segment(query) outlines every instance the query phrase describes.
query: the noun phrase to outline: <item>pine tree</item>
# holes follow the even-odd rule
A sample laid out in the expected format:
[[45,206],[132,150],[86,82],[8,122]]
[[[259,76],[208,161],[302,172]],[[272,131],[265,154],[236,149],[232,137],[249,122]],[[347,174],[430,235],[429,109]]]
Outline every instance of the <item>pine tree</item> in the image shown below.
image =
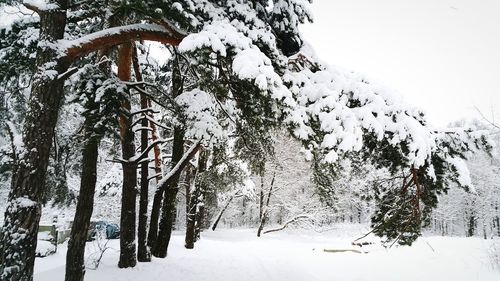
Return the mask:
[[[86,37],[89,39],[68,43],[61,57],[61,51],[58,47],[57,40],[63,39],[66,22],[66,15],[67,1],[53,1],[44,6],[24,4],[30,9],[38,13],[40,17],[40,34],[39,41],[46,44],[38,44],[36,64],[38,73],[34,77],[28,110],[24,124],[23,135],[23,158],[18,161],[14,167],[12,186],[9,198],[10,203],[5,214],[5,223],[2,233],[2,263],[1,268],[2,278],[28,280],[32,279],[37,230],[40,217],[42,196],[45,190],[44,183],[54,131],[59,111],[64,95],[63,80],[76,71],[77,67],[66,72],[72,61],[88,53],[104,47],[116,45],[131,39],[150,39],[159,41],[169,44],[178,44],[181,38],[178,34],[165,27],[153,29],[143,26],[118,29],[117,33],[112,34],[104,32],[96,36]],[[22,236],[21,240],[14,239]]]

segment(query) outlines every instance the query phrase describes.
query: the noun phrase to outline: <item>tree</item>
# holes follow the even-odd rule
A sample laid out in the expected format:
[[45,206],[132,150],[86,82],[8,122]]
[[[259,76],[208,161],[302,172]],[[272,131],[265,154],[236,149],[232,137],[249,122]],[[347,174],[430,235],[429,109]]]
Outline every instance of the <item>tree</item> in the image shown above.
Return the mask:
[[41,210],[41,198],[45,188],[44,184],[53,134],[64,93],[63,87],[64,79],[77,70],[76,68],[66,73],[71,61],[98,49],[113,46],[130,40],[150,39],[170,44],[178,44],[183,37],[169,28],[156,25],[131,25],[114,29],[112,33],[107,31],[102,31],[70,42],[61,49],[58,40],[63,39],[66,22],[67,1],[60,1],[48,2],[44,7],[26,3],[25,6],[39,14],[40,18],[40,33],[36,64],[38,71],[33,80],[29,104],[23,131],[23,147],[22,156],[14,167],[12,186],[9,196],[9,205],[6,210],[5,217],[5,222],[2,232],[2,257],[1,270],[2,278],[14,280],[32,279],[36,238]]
[[74,87],[73,91],[77,93],[76,98],[82,101],[85,109],[83,114],[85,118],[83,126],[84,140],[82,151],[82,162],[80,188],[75,214],[71,231],[66,260],[66,271],[65,278],[67,281],[74,280],[82,280],[85,272],[84,262],[85,244],[87,241],[89,228],[94,205],[94,197],[97,179],[97,163],[99,143],[104,136],[112,132],[112,128],[116,127],[116,121],[120,111],[120,105],[125,96],[124,93],[116,92],[113,85],[118,82],[115,77],[109,77],[109,71],[106,67],[102,67],[90,65],[81,72]]
[[2,279],[9,280],[31,280],[33,275],[34,257],[37,242],[36,237],[41,210],[40,202],[44,189],[45,175],[49,158],[49,153],[52,142],[54,129],[57,119],[57,115],[63,94],[63,84],[57,80],[57,74],[65,71],[68,66],[58,58],[58,51],[54,45],[55,41],[63,38],[66,19],[65,9],[68,1],[59,1],[53,4],[52,10],[37,9],[40,17],[40,41],[46,44],[38,44],[36,65],[39,70],[33,81],[28,111],[23,130],[23,148],[22,155],[14,168],[11,190],[9,194],[9,205],[6,210],[4,227],[2,233],[2,254],[0,270]]

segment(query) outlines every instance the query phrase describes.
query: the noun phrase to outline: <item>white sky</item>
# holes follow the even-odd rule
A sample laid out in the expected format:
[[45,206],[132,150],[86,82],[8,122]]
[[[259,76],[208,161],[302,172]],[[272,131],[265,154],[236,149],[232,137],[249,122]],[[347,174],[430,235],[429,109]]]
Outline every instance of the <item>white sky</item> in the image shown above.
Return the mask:
[[480,118],[474,106],[478,107],[489,119],[494,111],[500,117],[500,0],[314,0],[312,9],[316,23],[302,27],[302,32],[307,41],[314,47],[319,57],[329,63],[342,66],[365,74],[369,77],[398,91],[406,101],[421,108],[427,113],[429,121],[434,125],[443,126],[450,122],[466,117],[475,117]]

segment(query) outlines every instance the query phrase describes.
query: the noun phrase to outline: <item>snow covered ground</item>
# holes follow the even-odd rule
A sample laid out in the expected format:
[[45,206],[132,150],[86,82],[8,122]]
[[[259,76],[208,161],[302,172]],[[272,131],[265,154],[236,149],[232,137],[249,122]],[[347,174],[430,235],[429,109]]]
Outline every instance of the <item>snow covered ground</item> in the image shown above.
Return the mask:
[[[360,254],[351,252],[335,253],[326,253],[322,249],[355,249],[350,243],[362,230],[343,225],[335,229],[321,233],[300,231],[290,231],[266,234],[262,238],[257,238],[254,230],[228,230],[206,231],[194,250],[188,250],[183,247],[183,233],[174,232],[168,257],[164,259],[155,259],[150,263],[140,263],[133,269],[117,269],[119,240],[111,240],[108,245],[113,248],[106,252],[98,270],[87,270],[86,280],[138,280],[142,281],[159,280],[192,281],[215,280],[223,281],[228,280],[304,281],[325,280],[353,281],[402,280],[428,280],[479,281],[500,280],[500,272],[493,270],[488,257],[488,241],[477,238],[437,237],[422,237],[411,247],[394,247],[388,250],[376,245],[371,245],[366,249],[370,253]],[[64,263],[66,246],[62,245],[56,254],[45,258],[37,258],[35,266],[35,281],[56,281],[64,279]],[[92,242],[89,242],[87,252],[91,252]]]

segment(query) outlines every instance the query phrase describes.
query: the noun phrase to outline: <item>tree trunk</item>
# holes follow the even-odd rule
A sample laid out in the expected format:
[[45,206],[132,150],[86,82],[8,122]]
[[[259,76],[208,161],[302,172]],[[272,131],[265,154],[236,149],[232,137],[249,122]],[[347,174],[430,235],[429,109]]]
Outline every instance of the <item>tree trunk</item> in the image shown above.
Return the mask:
[[[157,184],[161,179],[162,177],[162,160],[161,151],[159,145],[155,145],[153,151],[154,149],[154,160],[155,168],[156,180]],[[158,140],[159,139],[158,132],[156,125],[153,121],[150,121],[150,126],[152,130],[152,142],[154,142]],[[148,99],[148,107],[152,108],[152,103],[150,99]]]
[[[149,247],[153,247],[156,241],[157,236],[158,232],[158,224],[161,205],[163,194],[158,188],[155,192],[153,202],[150,221],[148,237],[147,244]],[[156,178],[157,186],[162,178],[162,169],[161,167],[162,163],[161,152],[160,148],[157,144],[154,148],[154,159]],[[157,132],[156,126],[154,122],[150,122],[150,126],[152,129],[152,140],[153,142],[159,139]],[[151,100],[148,100],[148,106],[151,107]]]
[[185,182],[186,188],[186,204],[187,202],[186,211],[186,223],[185,244],[185,248],[190,249],[194,249],[195,235],[195,223],[197,199],[196,183],[194,181],[196,173],[196,169],[190,168],[186,168],[186,178]]
[[274,184],[275,178],[276,173],[274,171],[270,186],[268,194],[266,200],[265,208],[262,214],[261,220],[258,229],[257,236],[260,237],[268,216],[268,211],[273,188]]
[[[156,241],[154,241],[154,247],[152,251],[152,254],[157,257],[166,257],[172,229],[175,218],[176,204],[176,197],[178,189],[178,184],[181,171],[177,171],[172,177],[165,189],[163,193],[163,202],[158,234]],[[180,161],[184,153],[184,133],[183,129],[175,126],[173,134],[172,156],[171,163],[171,167],[174,168],[176,164]],[[174,98],[180,95],[183,91],[183,80],[177,56],[175,56],[173,61],[172,78],[172,97]]]
[[[157,257],[162,256],[166,256],[166,250],[168,246],[168,241],[158,241],[158,237],[161,233],[168,236],[169,240],[171,230],[167,231],[166,229],[161,230],[160,224],[165,223],[167,209],[165,211],[166,205],[169,208],[175,207],[175,197],[172,202],[168,202],[162,201],[163,200],[177,194],[177,191],[169,190],[173,187],[177,189],[180,173],[177,174],[172,180],[166,190],[156,189],[153,201],[150,224],[150,229],[148,237],[148,245],[154,249],[152,254]],[[174,142],[172,150],[171,168],[175,167],[176,163],[182,158],[183,148],[183,131],[179,128],[174,128]],[[183,90],[183,81],[178,62],[177,57],[174,58],[172,73],[172,97],[174,98],[181,94]],[[155,169],[158,170],[159,152],[155,151]],[[182,143],[176,145],[176,134],[178,138],[182,134]],[[174,212],[169,216],[175,216],[175,210],[170,210],[167,212]],[[169,218],[170,224],[170,228],[173,224],[173,218]],[[160,222],[160,209],[162,218]],[[181,140],[177,138],[178,143]],[[182,153],[177,153],[182,150]]]
[[475,230],[475,217],[474,215],[470,215],[469,219],[467,232],[467,236],[470,237],[474,236]]
[[498,206],[495,207],[496,213],[495,220],[496,222],[496,226],[497,234],[500,238],[500,218],[498,214]]
[[[158,231],[158,224],[163,192],[157,189],[155,192],[151,211],[151,215],[148,236],[147,245],[152,248],[155,243],[157,237]],[[160,147],[157,145],[155,145],[154,150],[154,158],[156,179],[157,185],[162,178],[162,160]],[[152,141],[154,142],[159,139],[156,126],[151,120],[150,125],[152,132]],[[151,100],[148,100],[149,107],[151,107]]]
[[235,193],[229,198],[224,206],[220,211],[218,214],[218,215],[211,228],[212,228],[212,231],[216,231],[215,230],[220,220],[221,219],[224,212],[228,207],[234,198],[236,197],[237,193]]
[[[120,232],[120,257],[118,265],[121,268],[135,267],[136,263],[136,246],[135,242],[136,220],[136,201],[137,169],[137,164],[124,162],[122,165],[123,173],[123,179],[121,209]],[[123,111],[120,117],[120,132],[122,148],[122,158],[126,160],[132,158],[135,154],[134,134],[131,126],[132,120],[131,116],[127,114],[131,110],[130,100],[122,103]],[[132,52],[132,43],[125,43],[119,47],[118,62],[118,77],[123,81],[130,81],[131,74]]]
[[39,72],[34,76],[28,108],[23,130],[24,152],[14,167],[11,188],[5,213],[5,219],[1,237],[0,258],[0,280],[32,280],[38,229],[41,212],[41,201],[45,188],[45,179],[54,132],[63,95],[63,85],[64,81],[57,79],[57,75],[67,70],[67,64],[57,59],[59,55],[55,41],[63,38],[66,21],[66,13],[67,1],[61,0],[54,3],[60,8],[40,13],[40,41],[38,45],[36,65]]
[[264,197],[265,199],[264,192],[264,175],[261,175],[260,179],[261,181],[260,195],[259,202],[259,220],[262,220],[263,215],[264,203]]
[[164,192],[161,190],[157,188],[154,195],[150,221],[147,245],[152,248],[156,243],[157,238],[158,234],[158,225],[161,207],[162,199]]
[[[201,235],[201,230],[203,225],[203,221],[205,213],[205,195],[208,191],[207,183],[205,180],[194,182],[197,186],[196,191],[195,219],[195,242],[199,240]],[[199,155],[197,171],[197,175],[206,172],[209,153],[207,150],[202,150]]]
[[88,136],[87,140],[84,144],[82,155],[82,167],[79,197],[73,222],[66,257],[66,268],[65,281],[80,281],[84,280],[85,270],[84,260],[85,246],[87,239],[90,222],[93,210],[94,198],[97,176],[97,166],[99,137],[92,134],[93,127],[96,121],[91,118],[87,118],[84,123],[86,135]]
[[[164,195],[158,234],[155,244],[152,250],[152,254],[156,257],[160,257],[162,258],[166,257],[173,224],[175,218],[176,198],[180,173],[180,171],[173,176],[165,190]],[[172,158],[172,169],[183,156],[184,150],[184,133],[182,129],[176,127],[174,130],[174,134]]]
[[[149,173],[149,161],[144,161],[141,165],[140,197],[139,208],[138,233],[138,255],[137,257],[139,262],[151,262],[151,255],[147,243],[147,228],[148,212],[149,180],[148,181]],[[136,48],[134,48],[133,62],[135,77],[137,81],[143,81],[142,75],[140,71]],[[141,152],[147,151],[148,143],[148,131],[143,129],[141,131]],[[140,96],[141,109],[145,109],[149,107],[148,99],[146,95],[142,94]],[[143,116],[141,122],[141,127],[147,129],[149,122],[145,115]],[[144,114],[148,116],[148,113]]]

